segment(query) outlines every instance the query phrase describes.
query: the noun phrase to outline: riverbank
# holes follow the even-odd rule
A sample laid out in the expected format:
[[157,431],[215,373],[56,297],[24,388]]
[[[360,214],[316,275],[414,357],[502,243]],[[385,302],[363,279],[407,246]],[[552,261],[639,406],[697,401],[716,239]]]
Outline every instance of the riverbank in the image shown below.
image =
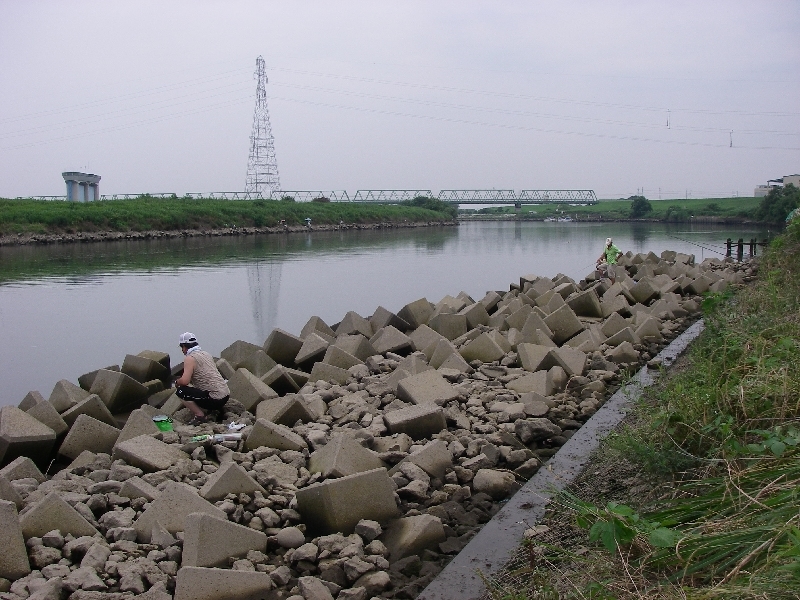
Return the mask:
[[128,231],[102,231],[67,233],[22,233],[0,236],[0,246],[12,246],[34,244],[57,244],[84,243],[131,240],[173,239],[178,238],[240,236],[318,232],[398,229],[428,227],[450,227],[459,225],[457,221],[449,220],[440,221],[359,223],[335,225],[335,224],[290,225],[270,227],[234,227],[207,229]]
[[184,236],[189,232],[206,232],[210,235],[235,235],[244,232],[274,233],[289,230],[299,231],[310,223],[313,227],[323,226],[328,230],[340,227],[350,228],[367,226],[382,227],[435,223],[455,220],[455,207],[432,199],[422,198],[394,205],[356,203],[306,202],[267,200],[242,201],[232,200],[174,198],[154,198],[145,196],[137,199],[109,200],[83,203],[19,199],[0,199],[0,234],[7,243],[22,240],[88,241],[110,239],[145,239],[156,236]]
[[[7,587],[19,598],[45,585],[76,590],[86,581],[93,591],[128,592],[196,597],[195,581],[212,580],[220,587],[254,586],[279,598],[316,588],[358,597],[413,598],[500,508],[521,483],[543,467],[626,379],[699,316],[701,293],[751,278],[750,266],[711,258],[696,266],[691,255],[666,251],[662,255],[629,253],[622,259],[618,282],[523,276],[504,293],[490,292],[478,302],[463,292],[432,303],[422,297],[393,314],[380,306],[369,319],[352,312],[331,327],[313,316],[298,336],[275,329],[261,346],[238,340],[220,352],[219,367],[230,383],[231,397],[218,423],[188,426],[188,413],[164,383],[180,372],[166,353],[152,350],[126,356],[121,366],[100,369],[57,384],[48,400],[32,391],[18,407],[3,407],[0,417],[25,425],[3,430],[5,461],[24,454],[2,470],[24,512],[10,553],[35,570]],[[245,426],[239,439],[196,439],[197,435],[224,435],[232,421]],[[214,545],[201,541],[198,511],[217,532]],[[176,431],[158,431],[151,419],[158,414],[172,415]],[[61,495],[70,502],[59,506],[65,520],[46,519]],[[58,472],[48,480],[25,455]],[[73,577],[70,566],[98,566]]]
[[760,279],[737,293],[705,299],[707,329],[676,366],[642,397],[620,427],[602,445],[577,482],[551,506],[550,514],[540,523],[531,523],[525,543],[510,566],[492,582],[487,597],[614,598],[618,599],[665,598],[797,598],[798,575],[799,475],[798,470],[800,378],[798,374],[800,227],[794,225],[760,260]]

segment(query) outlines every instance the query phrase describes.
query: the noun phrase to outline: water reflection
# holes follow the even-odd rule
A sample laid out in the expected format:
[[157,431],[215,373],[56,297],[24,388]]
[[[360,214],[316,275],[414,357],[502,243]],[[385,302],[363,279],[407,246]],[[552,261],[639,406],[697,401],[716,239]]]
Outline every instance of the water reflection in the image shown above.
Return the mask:
[[187,329],[199,335],[203,346],[214,354],[238,338],[261,345],[275,326],[297,334],[311,315],[318,315],[330,324],[338,322],[349,309],[369,317],[379,304],[393,311],[423,296],[435,302],[447,295],[464,291],[478,299],[488,290],[504,290],[521,275],[532,273],[551,277],[560,272],[578,280],[591,271],[608,235],[623,252],[660,252],[667,248],[703,257],[724,254],[725,238],[766,237],[765,231],[704,225],[700,227],[617,223],[467,222],[460,226],[394,230],[367,230],[229,237],[207,237],[45,246],[0,247],[0,405],[18,403],[31,388],[48,396],[55,382],[63,377],[75,381],[78,375],[99,367],[122,362],[126,354],[148,349],[170,351],[174,362],[180,361],[174,337]]

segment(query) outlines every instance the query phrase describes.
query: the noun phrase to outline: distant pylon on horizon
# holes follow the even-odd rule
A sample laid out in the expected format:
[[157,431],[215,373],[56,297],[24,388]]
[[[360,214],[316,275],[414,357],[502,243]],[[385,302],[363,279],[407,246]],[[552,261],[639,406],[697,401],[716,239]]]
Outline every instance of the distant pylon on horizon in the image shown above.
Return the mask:
[[245,192],[258,197],[270,197],[280,191],[280,183],[276,157],[267,104],[266,91],[265,87],[267,82],[264,59],[260,55],[256,60],[256,71],[254,75],[258,82],[257,86],[256,99],[250,143]]

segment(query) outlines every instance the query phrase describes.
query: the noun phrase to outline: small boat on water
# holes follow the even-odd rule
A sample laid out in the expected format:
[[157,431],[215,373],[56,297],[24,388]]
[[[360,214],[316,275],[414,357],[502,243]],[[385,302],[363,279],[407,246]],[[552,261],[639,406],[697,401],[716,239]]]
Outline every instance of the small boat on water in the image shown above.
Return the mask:
[[572,222],[573,220],[572,218],[568,216],[563,216],[565,217],[560,217],[556,220],[559,222]]

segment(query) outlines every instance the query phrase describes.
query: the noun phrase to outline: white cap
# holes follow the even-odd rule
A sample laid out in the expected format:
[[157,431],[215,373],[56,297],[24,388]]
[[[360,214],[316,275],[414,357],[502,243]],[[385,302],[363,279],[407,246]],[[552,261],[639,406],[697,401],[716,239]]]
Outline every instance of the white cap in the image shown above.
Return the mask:
[[612,238],[608,237],[610,238],[606,238],[606,246],[609,246],[613,244]]
[[184,332],[186,333],[181,334],[179,338],[179,344],[186,344],[197,343],[196,337],[193,333],[189,332]]

